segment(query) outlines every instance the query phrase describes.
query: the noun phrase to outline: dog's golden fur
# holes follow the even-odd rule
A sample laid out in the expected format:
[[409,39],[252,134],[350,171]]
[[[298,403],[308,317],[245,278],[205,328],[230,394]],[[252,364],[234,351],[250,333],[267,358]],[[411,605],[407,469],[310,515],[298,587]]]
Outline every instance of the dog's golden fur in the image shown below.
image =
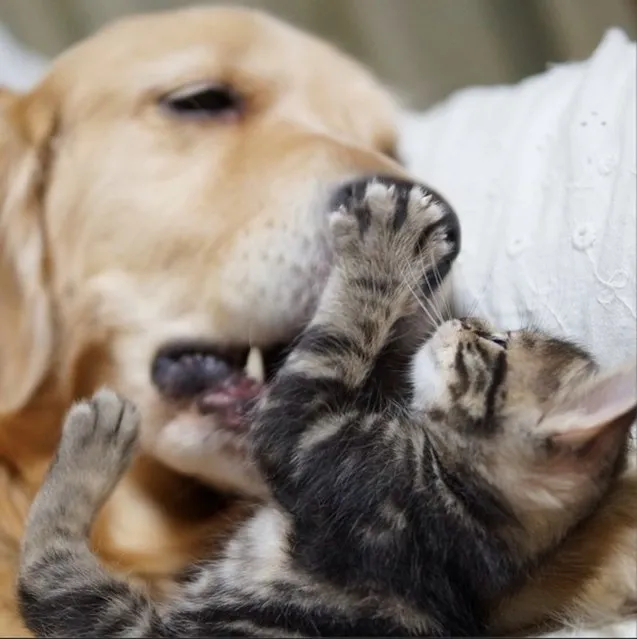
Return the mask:
[[[95,544],[106,561],[157,587],[205,549],[242,515],[240,503],[224,506],[189,476],[250,491],[254,488],[235,456],[198,421],[162,401],[150,383],[149,370],[154,353],[167,339],[202,337],[222,345],[267,345],[292,337],[311,312],[330,260],[322,234],[325,200],[338,181],[366,173],[402,173],[393,159],[397,118],[393,102],[364,69],[325,44],[253,11],[233,9],[195,9],[130,18],[107,28],[58,58],[41,84],[28,94],[0,93],[0,635],[26,635],[13,601],[14,571],[26,512],[54,451],[62,416],[75,399],[106,383],[137,401],[143,413],[142,441],[145,452],[106,507],[95,528]],[[541,597],[534,583],[510,609],[525,622],[537,622],[558,600],[570,605],[591,586],[591,575],[610,575],[615,536],[635,530],[635,511],[623,506],[636,495],[633,487],[617,494],[543,576]],[[243,97],[238,117],[190,121],[159,106],[160,97],[197,83],[223,83]],[[504,628],[519,625],[509,612],[498,624]]]

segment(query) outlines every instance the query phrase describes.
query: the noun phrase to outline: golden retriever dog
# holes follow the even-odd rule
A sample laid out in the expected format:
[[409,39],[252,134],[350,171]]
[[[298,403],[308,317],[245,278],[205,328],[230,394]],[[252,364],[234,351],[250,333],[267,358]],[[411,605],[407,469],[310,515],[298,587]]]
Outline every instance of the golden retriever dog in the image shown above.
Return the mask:
[[[392,99],[365,69],[324,43],[257,12],[242,9],[202,8],[132,17],[116,23],[58,57],[41,83],[26,95],[0,92],[0,635],[28,636],[15,608],[13,585],[25,515],[55,450],[62,417],[73,401],[107,384],[134,400],[143,414],[142,454],[105,508],[93,531],[95,548],[110,565],[159,589],[190,561],[211,551],[242,513],[242,501],[228,495],[260,496],[261,486],[228,428],[235,428],[232,414],[193,400],[201,388],[186,388],[171,374],[171,364],[180,357],[205,358],[237,411],[251,391],[243,374],[251,346],[261,350],[265,377],[310,315],[331,262],[324,232],[326,208],[335,191],[349,180],[372,174],[405,176],[395,159],[397,110]],[[559,604],[568,605],[606,565],[613,534],[622,534],[625,517],[611,504],[555,563],[557,573],[545,580],[546,597],[521,599],[519,619],[532,624],[551,613],[552,589],[565,594]],[[509,614],[497,623],[508,629],[520,624]]]

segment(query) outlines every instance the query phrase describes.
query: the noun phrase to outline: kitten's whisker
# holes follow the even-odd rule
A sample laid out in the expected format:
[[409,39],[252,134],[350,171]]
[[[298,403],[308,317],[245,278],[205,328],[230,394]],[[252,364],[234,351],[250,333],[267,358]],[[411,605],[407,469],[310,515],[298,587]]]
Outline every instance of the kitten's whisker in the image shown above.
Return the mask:
[[442,311],[437,303],[437,297],[433,292],[431,295],[425,298],[425,301],[431,310],[436,316],[438,320],[438,326],[444,323],[446,320]]
[[[442,311],[442,315],[445,321],[447,321],[453,318],[452,310],[448,299],[446,295],[438,295],[437,298],[441,300],[443,306]],[[437,287],[437,291],[440,291],[442,287],[442,278],[437,264],[434,264],[433,267],[434,275],[436,279]]]
[[456,304],[455,315],[461,317],[484,316],[486,319],[487,313],[478,312],[487,291],[487,286],[485,283],[477,295],[473,295],[473,301],[468,306],[462,301]]
[[[426,279],[428,294],[422,289],[424,300],[431,312],[437,319],[434,328],[436,328],[452,317],[446,305],[442,308],[440,307],[439,302],[440,295],[438,295],[439,285],[437,285],[436,289],[433,289],[430,280]],[[434,266],[434,276],[438,282],[440,279],[439,273],[436,267]]]
[[440,324],[438,318],[434,315],[415,290],[410,286],[410,290],[418,305],[435,328]]
[[480,303],[480,300],[476,297],[474,297],[474,299],[470,306],[469,306],[468,310],[464,315],[472,317],[476,312]]
[[427,309],[427,313],[433,324],[432,328],[436,329],[445,322],[444,318],[435,302],[435,298],[433,297],[426,296],[421,299],[421,306]]
[[412,285],[410,280],[412,279],[413,273],[411,272],[407,276],[403,271],[403,280],[406,285],[416,301],[421,310],[422,310],[432,324],[434,329],[438,327],[440,323],[439,319],[431,312],[431,306],[429,309],[420,297],[417,292]]
[[[425,279],[426,284],[429,291],[429,294],[425,296],[425,300],[432,313],[434,313],[437,319],[434,326],[436,328],[445,322],[445,318],[441,310],[436,303],[436,294],[431,285],[430,281],[427,279]],[[436,274],[437,268],[436,270],[434,266],[434,277]]]
[[444,320],[440,311],[440,310],[434,302],[435,295],[430,282],[428,278],[425,278],[425,283],[428,290],[428,295],[423,289],[423,294],[425,294],[425,299],[428,303],[428,305],[431,310],[435,314],[438,319],[438,325],[440,325]]

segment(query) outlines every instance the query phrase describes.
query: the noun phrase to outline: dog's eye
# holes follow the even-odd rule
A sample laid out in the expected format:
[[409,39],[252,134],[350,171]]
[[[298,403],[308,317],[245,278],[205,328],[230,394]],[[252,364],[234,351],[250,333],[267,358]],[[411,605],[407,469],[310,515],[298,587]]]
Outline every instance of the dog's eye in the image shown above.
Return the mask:
[[238,115],[241,107],[241,101],[239,97],[231,88],[222,85],[198,84],[180,89],[161,98],[160,104],[174,114],[185,117],[202,118],[217,118]]

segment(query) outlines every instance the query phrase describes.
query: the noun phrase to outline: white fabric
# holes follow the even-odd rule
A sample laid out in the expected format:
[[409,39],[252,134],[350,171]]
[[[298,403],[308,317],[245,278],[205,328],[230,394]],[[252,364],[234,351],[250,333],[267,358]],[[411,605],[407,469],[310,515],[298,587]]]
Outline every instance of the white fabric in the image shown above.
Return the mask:
[[424,114],[407,114],[403,127],[402,155],[411,171],[447,197],[462,219],[463,246],[454,275],[454,293],[459,307],[475,311],[506,329],[530,323],[576,340],[591,348],[602,364],[612,364],[637,355],[636,287],[636,144],[637,92],[636,47],[620,30],[608,31],[590,60],[554,67],[517,85],[465,89]]
[[35,53],[30,51],[17,42],[0,22],[0,87],[5,86],[17,90],[28,89],[40,78],[46,67],[46,60]]

